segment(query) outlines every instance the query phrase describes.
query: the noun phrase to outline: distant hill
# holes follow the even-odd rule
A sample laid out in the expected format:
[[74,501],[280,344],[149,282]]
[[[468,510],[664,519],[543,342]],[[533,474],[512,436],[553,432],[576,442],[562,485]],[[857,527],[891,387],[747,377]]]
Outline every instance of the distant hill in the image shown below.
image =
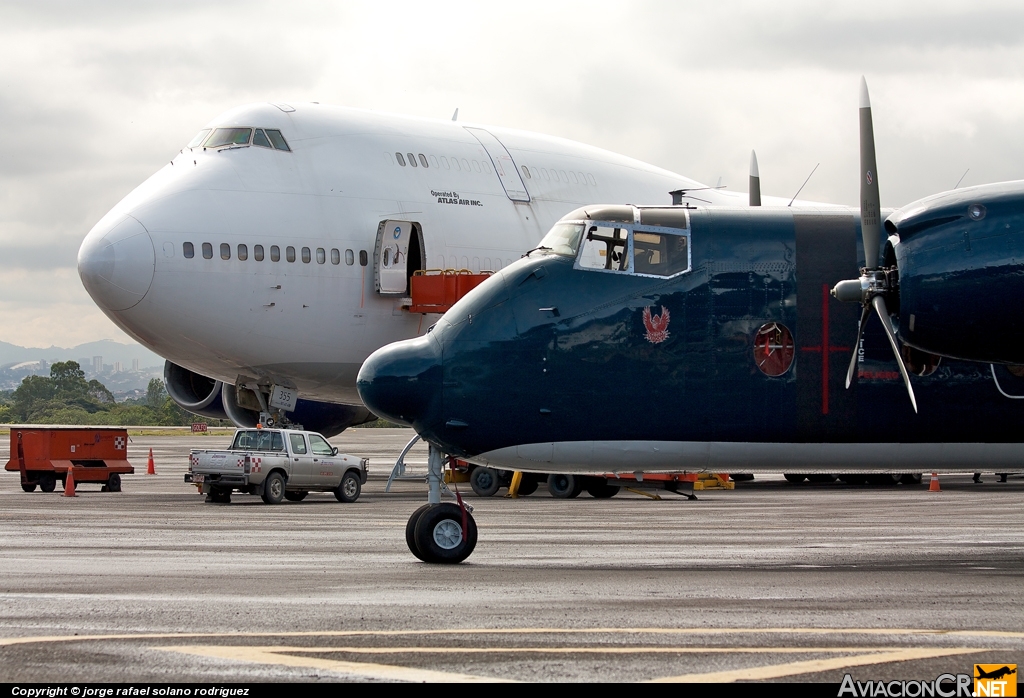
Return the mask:
[[126,369],[130,368],[134,359],[138,359],[140,368],[163,367],[164,359],[139,344],[122,344],[109,339],[81,344],[70,348],[52,346],[48,348],[27,348],[0,341],[0,368],[22,362],[44,360],[48,362],[74,360],[80,362],[87,358],[91,366],[92,356],[102,356],[104,364],[112,364],[120,360]]

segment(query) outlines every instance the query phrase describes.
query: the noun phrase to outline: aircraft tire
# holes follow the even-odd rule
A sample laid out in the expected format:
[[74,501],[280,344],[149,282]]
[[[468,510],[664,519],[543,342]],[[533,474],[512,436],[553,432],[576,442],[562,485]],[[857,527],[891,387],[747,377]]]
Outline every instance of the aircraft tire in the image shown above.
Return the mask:
[[803,482],[806,477],[805,475],[797,474],[784,474],[784,478],[790,483],[797,484]]
[[498,473],[493,469],[481,466],[474,469],[470,477],[470,483],[475,495],[483,497],[489,497],[494,495],[498,490],[501,484]]
[[467,531],[462,531],[462,510],[457,504],[443,503],[436,505],[432,505],[421,514],[415,525],[414,539],[424,561],[429,563],[450,564],[460,563],[472,553],[477,541],[477,527],[471,514],[467,512]]
[[549,475],[547,480],[549,492],[553,497],[563,499],[571,499],[579,496],[583,488],[583,482],[581,477],[575,476],[568,474],[557,473]]
[[341,502],[348,503],[353,503],[358,499],[361,492],[361,483],[359,477],[353,472],[349,470],[343,477],[340,483],[334,492],[336,499]]
[[278,472],[273,472],[268,475],[263,484],[261,493],[261,497],[266,504],[279,504],[284,498],[286,490],[284,477]]
[[425,504],[413,512],[407,523],[405,534],[407,545],[414,556],[420,560],[425,562],[426,560],[416,544],[415,535],[415,528],[421,515],[427,510],[434,505],[429,504]]
[[533,494],[539,488],[539,481],[537,476],[532,476],[524,473],[521,480],[517,494],[520,496],[527,496]]
[[286,491],[284,495],[285,499],[292,502],[299,502],[303,500],[309,493],[305,491]]
[[35,483],[22,483],[21,486],[24,492],[32,492],[36,490],[37,484]]
[[838,479],[837,476],[828,474],[816,474],[812,475],[808,475],[807,478],[809,482],[816,483],[829,483],[834,482]]
[[600,478],[593,478],[586,484],[586,490],[593,498],[601,499],[614,497],[620,490],[620,486],[610,484]]

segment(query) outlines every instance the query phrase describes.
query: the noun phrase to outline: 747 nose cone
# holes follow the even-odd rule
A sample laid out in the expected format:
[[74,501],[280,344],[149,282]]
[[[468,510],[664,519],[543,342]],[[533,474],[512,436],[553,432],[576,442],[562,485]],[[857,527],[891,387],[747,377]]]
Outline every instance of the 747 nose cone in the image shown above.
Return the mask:
[[361,399],[368,409],[379,416],[391,421],[417,427],[431,422],[440,414],[441,400],[442,370],[440,346],[430,334],[418,338],[394,343],[377,350],[366,359],[357,375],[357,388]]
[[102,221],[87,235],[80,249],[78,257],[78,270],[84,286],[92,298],[101,308],[111,311],[119,311],[131,308],[142,300],[151,286],[155,270],[155,253],[151,237],[145,227],[133,217],[127,216],[108,229]]

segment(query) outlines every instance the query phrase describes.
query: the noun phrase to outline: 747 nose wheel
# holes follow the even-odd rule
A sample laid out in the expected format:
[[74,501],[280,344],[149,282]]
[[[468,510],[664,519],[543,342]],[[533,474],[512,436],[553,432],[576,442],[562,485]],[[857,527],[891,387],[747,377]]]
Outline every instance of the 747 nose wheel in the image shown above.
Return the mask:
[[463,512],[459,506],[450,503],[423,506],[413,514],[408,523],[406,539],[410,549],[417,558],[429,563],[454,564],[464,561],[473,551],[477,541],[477,528],[471,513],[466,512],[466,525],[463,531]]

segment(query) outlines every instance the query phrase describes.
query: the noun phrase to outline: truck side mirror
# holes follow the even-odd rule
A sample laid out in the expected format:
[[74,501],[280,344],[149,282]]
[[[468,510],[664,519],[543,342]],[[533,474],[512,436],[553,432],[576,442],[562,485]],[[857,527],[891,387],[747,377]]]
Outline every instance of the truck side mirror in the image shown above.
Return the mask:
[[339,451],[338,447],[332,447],[332,455],[336,456],[336,454],[337,456]]

